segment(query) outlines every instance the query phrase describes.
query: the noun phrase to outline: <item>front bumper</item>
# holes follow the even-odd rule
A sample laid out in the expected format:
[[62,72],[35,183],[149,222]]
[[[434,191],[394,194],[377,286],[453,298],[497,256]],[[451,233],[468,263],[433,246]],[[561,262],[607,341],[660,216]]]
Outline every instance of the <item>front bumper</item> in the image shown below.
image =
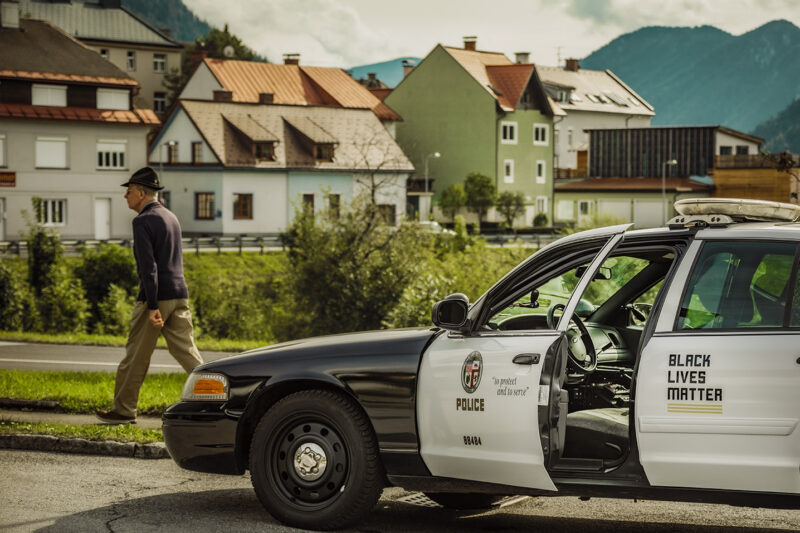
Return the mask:
[[237,413],[232,413],[224,409],[225,404],[220,402],[178,402],[167,408],[162,417],[164,442],[172,458],[180,467],[190,470],[213,473],[228,474],[241,474],[245,471],[236,461],[236,435],[239,417]]

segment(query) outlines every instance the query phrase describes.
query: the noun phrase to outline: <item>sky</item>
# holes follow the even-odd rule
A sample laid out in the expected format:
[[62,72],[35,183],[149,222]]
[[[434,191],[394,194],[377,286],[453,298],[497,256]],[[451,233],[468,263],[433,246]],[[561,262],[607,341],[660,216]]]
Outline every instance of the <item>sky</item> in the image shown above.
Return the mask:
[[620,35],[645,26],[692,26],[711,25],[735,35],[745,33],[773,20],[786,19],[800,27],[800,0],[392,0],[230,0],[184,0],[185,4],[200,18],[219,28],[225,25],[251,48],[272,62],[281,62],[284,53],[301,53],[301,64],[347,68],[406,56],[425,57],[437,43],[460,47],[464,36],[476,36],[478,50],[503,52],[512,60],[516,52],[530,52],[531,62],[553,66],[569,57],[584,58]]

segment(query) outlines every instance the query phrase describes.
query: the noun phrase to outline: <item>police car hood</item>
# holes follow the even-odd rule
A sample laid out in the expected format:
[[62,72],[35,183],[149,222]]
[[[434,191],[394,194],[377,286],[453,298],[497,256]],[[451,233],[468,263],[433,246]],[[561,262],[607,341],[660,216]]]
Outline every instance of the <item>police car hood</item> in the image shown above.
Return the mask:
[[404,329],[371,331],[316,337],[286,342],[256,349],[234,356],[209,363],[195,369],[195,371],[216,371],[239,374],[239,370],[252,365],[266,365],[285,362],[289,360],[298,365],[305,361],[323,359],[355,358],[366,357],[380,359],[413,355],[420,356],[433,337],[441,331],[437,328],[409,328]]

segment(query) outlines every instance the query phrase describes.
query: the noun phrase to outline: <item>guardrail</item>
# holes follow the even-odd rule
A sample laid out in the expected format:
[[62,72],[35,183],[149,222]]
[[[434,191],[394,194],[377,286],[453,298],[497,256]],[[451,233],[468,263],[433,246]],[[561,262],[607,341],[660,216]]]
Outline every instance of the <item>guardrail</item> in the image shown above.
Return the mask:
[[[199,255],[201,251],[212,251],[216,249],[219,254],[224,250],[236,251],[240,254],[247,249],[258,250],[261,255],[265,249],[271,248],[282,247],[278,234],[273,235],[251,236],[244,235],[232,236],[196,237],[186,237],[182,239],[184,254],[192,250]],[[82,247],[95,248],[102,243],[115,244],[128,248],[132,248],[132,239],[112,239],[106,240],[84,239],[66,239],[61,241],[67,255],[78,254]],[[0,241],[0,253],[11,254],[21,256],[27,256],[27,242],[23,240],[14,240],[10,241]]]

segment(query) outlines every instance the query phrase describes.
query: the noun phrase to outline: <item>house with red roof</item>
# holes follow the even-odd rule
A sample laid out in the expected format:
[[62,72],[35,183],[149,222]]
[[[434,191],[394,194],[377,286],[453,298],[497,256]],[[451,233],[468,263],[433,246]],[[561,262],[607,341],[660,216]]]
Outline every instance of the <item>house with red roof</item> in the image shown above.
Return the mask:
[[154,167],[162,169],[164,202],[179,216],[184,232],[191,235],[268,235],[284,231],[300,207],[313,210],[338,209],[359,194],[369,192],[389,223],[400,222],[406,213],[406,182],[414,168],[391,134],[401,117],[341,69],[303,66],[293,54],[282,64],[204,58],[186,85],[176,105],[150,149],[149,159]]
[[[516,225],[531,225],[536,215],[544,215],[552,222],[553,168],[553,118],[565,115],[545,91],[535,66],[529,63],[513,63],[505,54],[476,50],[476,38],[465,38],[464,48],[437,45],[383,101],[404,118],[397,125],[397,139],[418,171],[414,175],[415,189],[419,191],[417,210],[425,214],[431,194],[435,205],[444,190],[453,184],[462,183],[469,173],[476,172],[489,176],[494,182],[498,191],[519,191],[525,196],[526,209]],[[489,221],[498,219],[490,210]]]
[[27,231],[23,211],[33,212],[32,199],[36,197],[42,200],[36,215],[39,223],[56,228],[62,237],[73,239],[130,239],[132,214],[124,202],[120,186],[132,172],[147,164],[147,132],[161,124],[152,109],[138,109],[132,104],[140,86],[134,79],[94,51],[48,22],[20,17],[18,2],[1,1],[2,25],[0,29],[0,240],[19,239]]

